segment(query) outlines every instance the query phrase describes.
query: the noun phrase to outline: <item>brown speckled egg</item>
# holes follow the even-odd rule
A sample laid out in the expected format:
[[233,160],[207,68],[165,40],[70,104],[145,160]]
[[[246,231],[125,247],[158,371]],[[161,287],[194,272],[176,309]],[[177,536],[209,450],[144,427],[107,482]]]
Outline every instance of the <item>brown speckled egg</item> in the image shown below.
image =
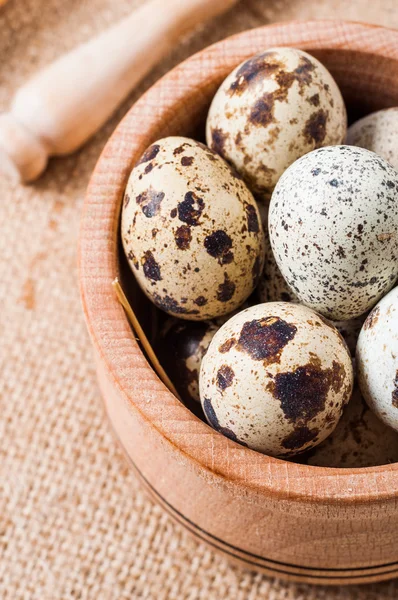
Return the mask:
[[269,220],[269,233],[275,258],[284,277],[302,303],[331,319],[340,321],[355,318],[369,310],[394,284],[398,276],[398,172],[382,158],[367,150],[351,146],[335,146],[316,150],[302,157],[287,169],[277,184],[270,203]]
[[261,303],[279,301],[300,303],[298,298],[289,287],[280,270],[276,262],[272,249],[269,237],[268,228],[268,207],[264,202],[259,202],[258,205],[265,238],[265,254],[264,267],[259,279],[258,287],[256,292],[258,299]]
[[347,135],[347,144],[362,147],[372,151],[385,159],[396,169],[398,169],[398,146],[397,142],[398,136],[398,107],[378,111],[370,114],[351,125],[348,130]]
[[330,321],[337,329],[344,339],[351,354],[354,358],[355,355],[358,338],[362,327],[366,319],[367,313],[359,317],[352,319],[344,321]]
[[357,369],[360,388],[365,399],[369,406],[382,421],[387,425],[398,431],[398,286],[383,298],[368,316],[359,336],[356,354]]
[[127,186],[123,203],[121,229],[123,247],[131,268],[140,286],[155,305],[172,315],[191,320],[204,320],[227,314],[237,308],[251,293],[256,285],[263,266],[264,254],[264,237],[256,204],[252,195],[240,177],[216,154],[205,146],[193,140],[180,137],[170,137],[158,141],[147,150],[132,171]]
[[398,433],[381,422],[368,407],[356,385],[348,405],[344,409],[343,414],[334,431],[322,444],[311,450],[300,462],[315,466],[341,468],[359,468],[375,466],[398,462]]
[[199,403],[199,373],[202,360],[214,335],[220,327],[212,321],[192,322],[171,318],[165,324],[161,331],[156,344],[157,355],[163,367],[174,384],[183,401],[187,406],[192,407],[193,402]]
[[232,164],[242,175],[254,193],[267,198],[285,169],[302,155],[316,148],[343,143],[346,133],[346,110],[341,94],[331,74],[318,60],[305,52],[292,48],[272,48],[249,59],[237,67],[221,85],[212,102],[207,119],[206,136],[208,145]]
[[273,456],[292,456],[316,445],[322,441],[332,432],[340,418],[343,407],[351,395],[353,379],[352,362],[344,342],[337,330],[326,322],[312,310],[303,306],[281,302],[262,304],[244,310],[225,323],[215,335],[203,360],[200,373],[200,396],[203,409],[209,424],[228,437],[251,448]]
[[174,384],[183,402],[192,409],[195,403],[200,404],[199,387],[199,373],[202,360],[214,335],[225,322],[240,310],[249,307],[246,301],[239,309],[229,314],[210,321],[183,321],[173,317],[166,320],[155,343],[156,353],[163,367]]
[[270,244],[268,235],[266,235],[265,251],[265,261],[263,270],[259,282],[257,290],[257,294],[260,302],[268,302],[279,301],[300,303],[294,292],[290,289],[287,283],[283,277],[276,263]]
[[[259,203],[258,205],[265,236],[265,259],[263,271],[260,278],[256,292],[257,297],[260,302],[277,302],[282,301],[287,302],[300,303],[299,299],[289,287],[280,270],[276,262],[269,239],[268,228],[268,209],[263,203]],[[355,356],[355,351],[358,337],[366,316],[366,314],[357,318],[344,321],[330,321],[337,329],[344,339],[352,356]]]

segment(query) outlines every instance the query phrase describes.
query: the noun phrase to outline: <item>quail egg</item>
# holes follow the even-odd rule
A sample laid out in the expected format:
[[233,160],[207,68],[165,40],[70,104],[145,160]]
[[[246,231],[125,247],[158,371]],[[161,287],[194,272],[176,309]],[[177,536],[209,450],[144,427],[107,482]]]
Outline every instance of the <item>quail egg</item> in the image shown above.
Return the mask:
[[[269,302],[280,301],[300,303],[299,299],[289,287],[280,270],[275,260],[269,239],[268,228],[268,212],[267,208],[263,203],[259,203],[258,205],[265,236],[265,258],[264,267],[255,293],[260,302]],[[331,321],[343,337],[352,355],[355,356],[356,343],[362,326],[366,318],[366,314],[357,318],[344,321]]]
[[309,308],[294,304],[276,302],[259,305],[246,309],[227,321],[214,336],[203,359],[200,374],[200,398],[207,422],[218,431],[235,441],[261,452],[274,456],[292,456],[316,445],[325,439],[337,425],[343,409],[351,394],[353,381],[353,372],[351,359],[344,341],[336,329]]
[[335,429],[323,443],[309,451],[303,462],[310,465],[326,467],[343,468],[358,468],[375,466],[398,462],[398,433],[380,421],[367,405],[358,387],[356,386],[348,404],[344,409],[343,414]]
[[289,287],[276,263],[271,247],[268,235],[266,233],[265,252],[265,258],[264,267],[260,277],[257,292],[258,297],[260,302],[284,301],[285,302],[299,302],[299,301],[296,295]]
[[398,169],[398,146],[397,142],[398,136],[398,107],[382,110],[372,113],[361,119],[350,126],[347,133],[347,144],[362,147],[372,151],[385,159],[396,169]]
[[344,321],[330,321],[336,328],[343,337],[352,356],[355,357],[356,347],[359,335],[362,327],[366,319],[367,314],[351,319]]
[[370,151],[350,146],[336,146],[319,149],[305,155],[288,168],[279,181],[272,196],[269,214],[269,232],[273,251],[280,271],[301,302],[333,320],[346,320],[358,317],[370,309],[394,284],[398,276],[398,172],[386,161]]
[[[159,360],[175,386],[184,403],[192,409],[195,403],[200,403],[199,390],[199,373],[202,360],[214,335],[225,322],[239,310],[235,310],[228,315],[217,318],[211,321],[185,321],[172,317],[166,320],[156,340],[155,346]],[[245,302],[240,309],[247,308],[249,303]]]
[[380,419],[387,425],[398,431],[398,286],[383,298],[368,316],[360,333],[357,346],[356,358],[360,388],[368,405]]
[[206,138],[209,146],[233,165],[242,175],[253,192],[267,199],[284,170],[298,158],[311,150],[324,146],[343,143],[346,133],[346,109],[339,89],[331,74],[317,59],[301,50],[290,48],[271,48],[243,62],[224,81],[214,97],[208,115],[206,129]]
[[265,239],[265,257],[263,270],[260,276],[256,293],[258,298],[261,303],[277,301],[292,302],[300,303],[298,298],[289,287],[280,270],[276,263],[270,242],[268,231],[268,207],[263,202],[259,202],[258,206],[261,218]]
[[237,308],[251,293],[256,285],[263,266],[264,254],[264,237],[255,200],[241,178],[223,159],[205,146],[191,139],[180,137],[169,137],[160,140],[148,148],[131,172],[123,202],[121,228],[123,247],[130,266],[140,286],[155,305],[171,315],[190,320],[204,320],[227,314]]
[[184,403],[191,408],[194,402],[199,403],[199,373],[202,360],[214,335],[218,330],[220,326],[211,321],[193,322],[171,318],[165,324],[161,331],[156,344],[157,355],[162,365],[173,382]]

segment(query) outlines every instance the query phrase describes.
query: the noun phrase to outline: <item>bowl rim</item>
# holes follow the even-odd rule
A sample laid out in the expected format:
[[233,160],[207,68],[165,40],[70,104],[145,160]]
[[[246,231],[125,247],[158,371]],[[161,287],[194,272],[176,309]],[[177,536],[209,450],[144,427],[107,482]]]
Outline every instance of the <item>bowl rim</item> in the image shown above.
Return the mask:
[[[363,52],[364,43],[373,50],[367,53],[398,61],[398,31],[374,25],[343,21],[322,20],[318,21],[294,21],[264,26],[242,32],[211,45],[182,62],[156,82],[129,110],[110,137],[99,158],[89,184],[83,208],[79,244],[79,276],[81,297],[87,325],[98,361],[132,412],[136,411],[178,452],[201,468],[226,482],[271,497],[325,503],[365,503],[398,499],[398,463],[381,466],[349,469],[303,465],[267,456],[239,445],[223,436],[190,412],[162,383],[138,346],[125,314],[112,289],[111,282],[118,276],[117,237],[121,200],[130,170],[140,154],[153,140],[160,123],[172,121],[173,107],[184,104],[184,99],[190,91],[210,84],[211,79],[230,71],[243,60],[267,46],[295,46],[310,50],[343,49]],[[145,131],[140,129],[145,120]]]

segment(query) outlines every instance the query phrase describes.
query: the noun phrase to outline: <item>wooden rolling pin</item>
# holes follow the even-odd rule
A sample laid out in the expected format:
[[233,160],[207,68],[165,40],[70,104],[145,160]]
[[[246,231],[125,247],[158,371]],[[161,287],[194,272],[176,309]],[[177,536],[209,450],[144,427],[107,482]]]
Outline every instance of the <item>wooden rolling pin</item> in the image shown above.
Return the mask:
[[16,178],[24,182],[33,181],[45,170],[49,157],[68,154],[76,150],[96,132],[133,88],[166,53],[192,28],[230,8],[237,0],[150,0],[138,8],[129,16],[97,37],[71,51],[45,68],[20,88],[15,95],[9,112],[0,116],[0,173]]

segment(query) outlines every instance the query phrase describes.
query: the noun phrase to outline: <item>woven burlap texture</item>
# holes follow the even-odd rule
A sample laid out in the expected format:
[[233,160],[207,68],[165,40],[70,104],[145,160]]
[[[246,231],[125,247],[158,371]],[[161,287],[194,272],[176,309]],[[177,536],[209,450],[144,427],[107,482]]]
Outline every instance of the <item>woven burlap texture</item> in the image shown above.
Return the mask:
[[[398,598],[398,582],[354,588],[318,588],[281,582],[235,568],[193,539],[145,496],[134,478],[128,471],[105,422],[95,376],[90,345],[83,320],[78,291],[76,257],[80,210],[90,174],[103,146],[119,119],[142,91],[177,62],[212,42],[240,30],[271,22],[296,18],[342,17],[398,27],[397,1],[370,2],[366,0],[245,0],[226,16],[213,22],[184,41],[142,84],[113,118],[84,149],[72,157],[52,161],[46,173],[36,184],[26,187],[0,182],[0,313],[1,317],[0,380],[0,598],[37,600],[80,599],[98,600],[143,599],[211,600],[215,599],[254,600],[389,599]],[[57,56],[132,11],[134,0],[10,0],[0,11],[0,109],[6,110],[14,91],[30,75]]]

